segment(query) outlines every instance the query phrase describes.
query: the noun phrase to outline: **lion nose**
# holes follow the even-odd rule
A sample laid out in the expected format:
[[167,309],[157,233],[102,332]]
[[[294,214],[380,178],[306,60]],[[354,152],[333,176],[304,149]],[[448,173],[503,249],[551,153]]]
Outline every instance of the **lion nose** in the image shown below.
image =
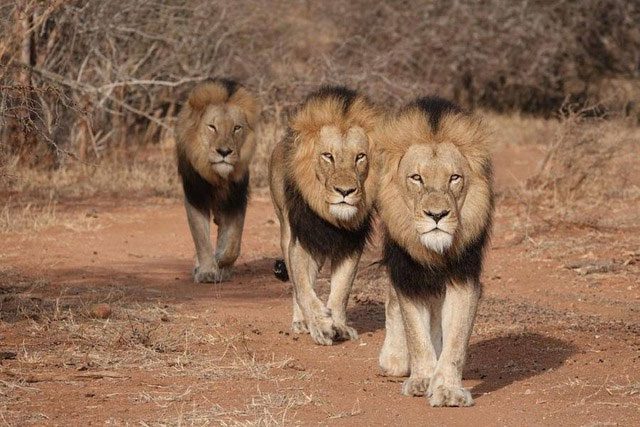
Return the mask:
[[356,188],[346,188],[334,187],[335,191],[336,191],[344,197],[346,197],[350,194],[354,193],[356,190]]
[[445,210],[438,212],[426,211],[424,212],[426,216],[430,217],[437,223],[443,218],[447,216],[450,212],[449,210]]
[[233,149],[226,147],[222,147],[224,148],[217,148],[216,151],[223,157],[225,157],[233,152]]

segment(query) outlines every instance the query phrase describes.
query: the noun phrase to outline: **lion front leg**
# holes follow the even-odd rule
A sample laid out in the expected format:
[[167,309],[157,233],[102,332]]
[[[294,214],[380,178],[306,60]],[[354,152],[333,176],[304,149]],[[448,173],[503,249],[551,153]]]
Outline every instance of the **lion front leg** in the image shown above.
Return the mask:
[[473,406],[473,400],[469,391],[462,386],[462,374],[469,340],[472,330],[480,294],[480,285],[474,280],[460,283],[453,283],[447,287],[442,308],[442,319],[443,345],[441,354],[429,386],[430,404],[434,406]]
[[245,215],[245,209],[237,212],[231,213],[220,212],[216,213],[216,223],[218,224],[217,237],[217,242],[215,254],[215,259],[220,269],[220,281],[225,281],[230,279],[234,262],[239,258]]
[[[294,294],[307,326],[309,332],[312,338],[317,344],[324,345],[332,345],[337,333],[330,311],[316,295],[314,288],[318,271],[322,264],[321,260],[317,260],[300,245],[298,241],[292,241],[289,248],[290,275],[294,288]],[[295,315],[295,305],[294,303],[294,317]]]
[[218,265],[213,255],[210,233],[210,221],[211,223],[210,210],[207,208],[198,208],[191,203],[185,197],[185,207],[189,226],[194,243],[196,252],[196,264],[193,273],[194,282],[199,283],[211,283],[219,281],[220,274]]
[[431,326],[430,306],[428,302],[407,297],[400,292],[396,292],[403,321],[406,341],[410,362],[410,376],[402,385],[402,394],[409,396],[422,396],[426,394],[437,362],[437,356],[430,335]]

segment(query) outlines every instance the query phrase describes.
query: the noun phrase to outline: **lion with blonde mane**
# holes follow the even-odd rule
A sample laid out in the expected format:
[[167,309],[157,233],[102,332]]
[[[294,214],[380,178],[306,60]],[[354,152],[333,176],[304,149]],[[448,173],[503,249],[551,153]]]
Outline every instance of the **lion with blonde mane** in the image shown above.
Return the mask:
[[[178,117],[175,134],[178,171],[182,181],[188,222],[195,246],[196,260],[193,276],[195,282],[217,282],[229,279],[233,264],[239,255],[249,188],[249,165],[256,147],[255,128],[259,120],[260,108],[259,102],[241,85],[231,80],[219,78],[203,82],[193,89]],[[217,246],[214,253],[211,242],[210,227],[212,214],[217,227]]]
[[428,395],[431,406],[469,406],[473,404],[471,394],[462,385],[462,374],[469,340],[481,291],[480,277],[484,250],[488,240],[493,211],[492,178],[488,139],[482,123],[477,119],[464,113],[454,104],[439,98],[422,98],[410,104],[385,126],[378,153],[381,170],[377,206],[386,234],[383,259],[390,277],[386,306],[386,334],[379,360],[380,366],[387,375],[410,376],[402,385],[402,394],[415,396]]
[[[272,197],[281,228],[281,247],[288,272],[293,284],[293,331],[297,333],[309,332],[316,344],[330,345],[336,340],[357,338],[356,330],[347,325],[346,310],[349,295],[360,258],[371,228],[371,214],[374,197],[375,181],[370,170],[370,154],[373,149],[373,133],[379,117],[378,110],[363,96],[345,87],[324,87],[308,97],[291,120],[287,134],[273,151],[270,164],[270,185]],[[317,274],[326,259],[331,262],[331,291],[326,305],[319,299],[314,290]]]

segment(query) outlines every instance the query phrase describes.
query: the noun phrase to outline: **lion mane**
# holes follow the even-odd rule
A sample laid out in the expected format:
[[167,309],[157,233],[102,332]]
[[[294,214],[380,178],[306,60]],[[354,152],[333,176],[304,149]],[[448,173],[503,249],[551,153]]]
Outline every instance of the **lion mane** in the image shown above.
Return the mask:
[[[260,114],[260,103],[242,85],[230,79],[216,78],[198,84],[191,92],[177,119],[175,136],[178,167],[186,197],[194,206],[203,209],[216,205],[223,211],[231,211],[238,210],[246,206],[248,197],[249,165],[255,151],[255,130]],[[200,122],[207,106],[222,104],[239,106],[245,114],[250,132],[241,153],[241,157],[234,167],[234,172],[225,179],[212,170],[205,147],[198,132]]]
[[[493,209],[492,176],[488,137],[483,124],[480,120],[465,113],[454,104],[439,98],[421,98],[410,104],[400,112],[396,118],[388,123],[378,146],[379,153],[380,185],[377,202],[377,208],[385,228],[385,240],[383,261],[389,272],[391,280],[397,290],[410,297],[425,298],[443,294],[449,278],[478,278],[481,271],[484,248],[487,244],[491,226]],[[402,200],[401,183],[396,182],[397,167],[410,146],[414,144],[438,144],[443,142],[453,143],[468,163],[471,176],[467,177],[468,189],[464,202],[459,208],[459,226],[450,249],[441,254],[427,248],[421,243],[413,225],[413,213]]]
[[289,212],[293,238],[300,240],[303,246],[312,253],[339,257],[363,248],[370,231],[371,212],[375,197],[375,177],[369,176],[365,181],[363,192],[363,204],[357,215],[349,221],[342,221],[331,215],[327,206],[323,199],[325,190],[315,174],[317,158],[314,148],[314,144],[323,126],[336,126],[342,133],[355,126],[361,127],[370,138],[375,132],[379,112],[367,98],[350,89],[342,87],[326,87],[308,96],[291,121],[290,130],[284,141],[284,157],[286,206]]

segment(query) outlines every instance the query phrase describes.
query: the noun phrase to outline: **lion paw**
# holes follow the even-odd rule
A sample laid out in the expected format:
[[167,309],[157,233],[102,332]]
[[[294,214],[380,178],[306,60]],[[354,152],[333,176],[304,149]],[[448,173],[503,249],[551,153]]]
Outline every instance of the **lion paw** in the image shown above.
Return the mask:
[[432,388],[430,391],[430,396],[429,401],[431,406],[436,407],[465,407],[472,406],[474,403],[470,392],[466,389],[462,387],[449,387],[442,384]]
[[311,322],[306,322],[311,336],[314,341],[315,342],[320,345],[332,345],[337,335],[337,331],[334,325],[330,310],[325,307],[321,312],[316,314]]
[[408,396],[424,396],[427,392],[429,386],[430,378],[411,378],[411,377],[403,382],[402,387],[402,394]]
[[358,335],[357,331],[353,328],[344,324],[334,323],[335,337],[336,340],[358,340]]
[[296,334],[304,334],[309,333],[309,330],[305,321],[301,320],[302,321],[293,321],[292,324],[292,331]]
[[388,376],[399,377],[403,377],[409,375],[410,369],[408,355],[404,354],[389,354],[382,351],[379,361],[380,368],[382,369],[384,375]]
[[224,267],[220,268],[220,280],[218,281],[222,282],[229,281],[231,278],[233,272],[233,268],[231,267]]
[[198,267],[195,267],[193,273],[193,278],[195,283],[217,283],[229,280],[231,276],[231,268],[228,267],[220,269],[202,270]]

